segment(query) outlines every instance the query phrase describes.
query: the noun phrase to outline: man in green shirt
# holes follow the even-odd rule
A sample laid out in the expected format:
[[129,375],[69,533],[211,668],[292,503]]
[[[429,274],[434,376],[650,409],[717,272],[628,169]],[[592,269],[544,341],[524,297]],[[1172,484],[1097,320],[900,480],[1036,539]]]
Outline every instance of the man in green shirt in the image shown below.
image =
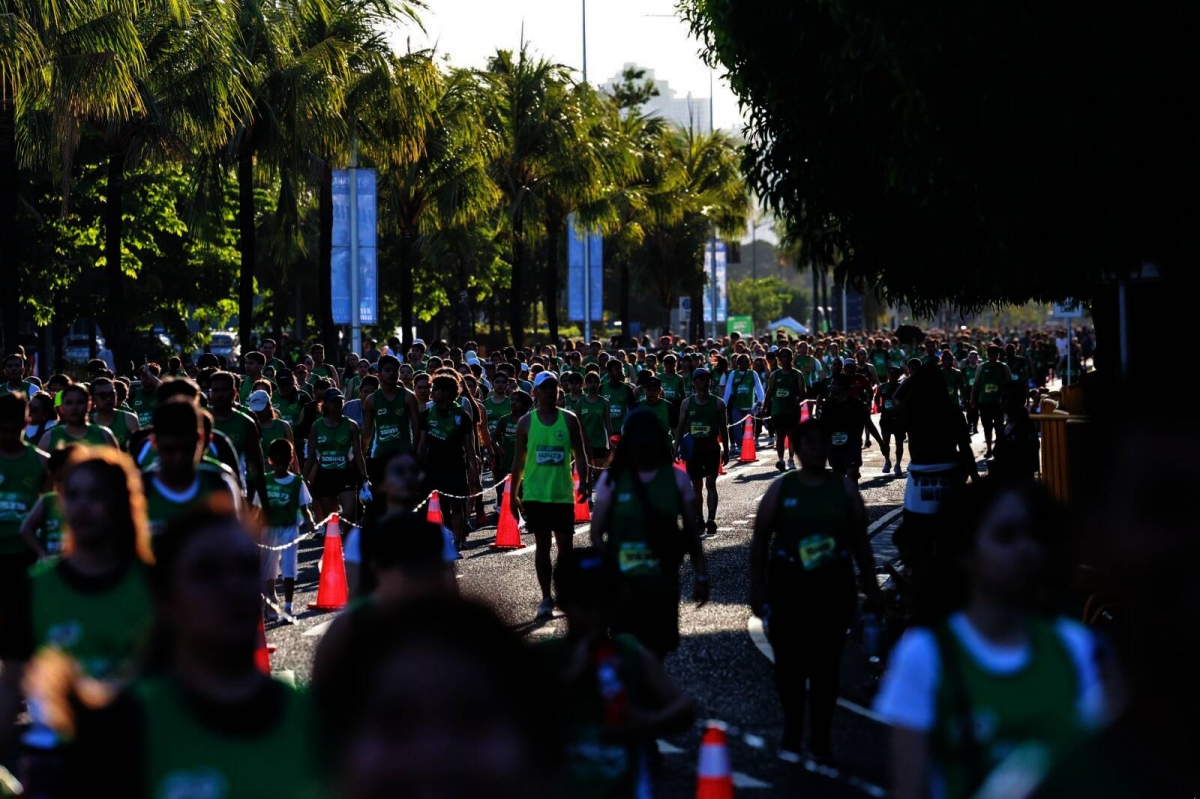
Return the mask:
[[787,454],[790,468],[794,468],[795,443],[791,439],[800,419],[800,404],[805,395],[804,381],[799,371],[793,368],[791,348],[784,347],[778,351],[779,368],[770,376],[765,394],[766,400],[770,405],[770,410],[776,441],[777,461],[776,468],[780,471],[785,471],[785,440],[789,442]]
[[[573,413],[558,408],[559,382],[556,373],[542,372],[535,377],[536,408],[518,422],[512,478],[513,495],[518,500],[512,503],[514,513],[523,511],[528,529],[535,537],[535,569],[543,597],[537,612],[538,618],[550,618],[555,604],[551,594],[553,567],[549,556],[552,536],[560,559],[573,550],[575,496],[572,472],[576,473],[581,492],[589,493],[589,469],[579,421]],[[621,365],[614,361],[617,370]]]
[[265,476],[266,472],[261,441],[261,432],[254,417],[233,406],[234,390],[234,376],[228,372],[217,372],[210,378],[210,398],[214,429],[227,437],[234,448],[251,497],[262,507],[267,507],[269,503],[266,494]]
[[817,371],[816,364],[816,360],[809,353],[809,346],[807,342],[801,341],[798,346],[798,350],[795,357],[794,364],[795,369],[800,373],[803,380],[803,384],[805,389],[813,385],[815,376]]
[[677,407],[687,394],[684,377],[677,373],[677,357],[672,353],[668,353],[662,357],[663,372],[660,377],[664,399]]
[[47,473],[48,457],[46,453],[27,443],[23,437],[28,401],[21,393],[0,394],[0,583],[6,586],[33,562],[32,554],[19,536],[19,529],[24,518],[48,484]]
[[140,430],[138,419],[134,414],[116,407],[116,390],[114,381],[104,376],[93,381],[90,386],[92,403],[91,422],[109,429],[122,450],[127,450],[131,436]]
[[321,344],[313,344],[310,348],[310,355],[313,360],[313,365],[311,371],[311,375],[314,380],[318,377],[324,377],[330,381],[332,387],[340,389],[341,385],[337,370],[330,364],[325,362],[325,347]]
[[264,374],[273,377],[280,371],[287,368],[286,363],[276,357],[277,347],[277,342],[269,338],[263,340],[261,344],[260,350],[265,359]]
[[264,373],[266,362],[265,356],[261,352],[253,351],[245,355],[244,362],[245,374],[242,378],[238,393],[239,403],[243,406],[247,404],[249,396],[254,390],[254,384],[260,380],[269,380]]
[[414,452],[419,450],[421,441],[421,406],[415,393],[399,384],[400,361],[394,356],[387,355],[380,357],[379,366],[380,388],[363,402],[362,448],[367,457],[368,474],[372,483],[381,483],[386,462],[391,455],[398,452]]
[[13,392],[22,392],[28,398],[39,392],[38,386],[31,382],[24,379],[25,373],[24,360],[21,355],[14,353],[5,357],[3,367],[4,381],[0,383],[0,396]]
[[1003,410],[1001,400],[1001,389],[1013,380],[1008,366],[1000,362],[1001,348],[992,344],[987,350],[987,362],[978,369],[972,394],[972,405],[978,407],[983,428],[986,446],[985,458],[992,458],[993,430],[998,438],[1003,432]]
[[696,368],[692,374],[694,393],[681,404],[675,435],[677,454],[684,460],[697,497],[696,516],[700,519],[700,505],[703,489],[707,489],[708,520],[705,527],[708,537],[716,534],[715,518],[718,502],[716,483],[721,464],[729,459],[727,416],[725,404],[721,399],[710,394],[711,373],[705,368]]
[[610,419],[610,427],[613,436],[619,435],[625,419],[630,411],[636,406],[636,396],[632,388],[624,379],[623,363],[616,359],[611,359],[607,365],[608,380],[604,381],[600,388],[600,394],[609,403]]

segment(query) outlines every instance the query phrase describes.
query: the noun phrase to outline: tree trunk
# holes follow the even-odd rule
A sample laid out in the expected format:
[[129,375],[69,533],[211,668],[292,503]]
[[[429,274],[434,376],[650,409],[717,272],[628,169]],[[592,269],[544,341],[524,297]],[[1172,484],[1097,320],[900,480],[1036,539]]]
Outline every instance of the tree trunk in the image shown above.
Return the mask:
[[108,310],[105,334],[108,348],[112,355],[117,374],[125,374],[129,367],[125,332],[129,323],[124,308],[124,277],[121,264],[121,247],[123,227],[123,196],[125,185],[126,152],[117,150],[109,156],[106,205],[104,213],[105,231],[105,251]]
[[238,212],[240,264],[239,293],[239,339],[244,352],[252,346],[254,302],[254,274],[256,259],[255,217],[256,213],[253,181],[254,173],[254,155],[252,146],[244,144],[239,152],[238,165],[239,205]]
[[[0,336],[3,348],[0,352],[5,355],[16,351],[19,340],[19,315],[20,311],[19,288],[19,264],[16,246],[17,238],[16,230],[17,184],[18,169],[16,159],[15,126],[15,110],[11,100],[0,100],[0,286],[6,287],[0,293],[0,318],[2,325]],[[4,97],[12,97],[10,86],[4,86]]]
[[[631,287],[630,282],[631,278],[629,260],[623,257],[618,263],[619,281],[619,290],[618,309],[619,317],[622,323],[622,330],[626,332],[629,328]],[[670,307],[667,307],[667,325],[669,326]]]
[[326,162],[321,166],[320,175],[319,206],[318,290],[318,309],[317,318],[320,329],[320,337],[327,353],[338,353],[337,331],[333,321],[331,301],[331,269],[333,212],[332,189],[332,171]]
[[404,352],[408,352],[413,340],[414,314],[414,286],[412,256],[414,234],[412,230],[404,229],[400,231],[400,244],[399,249],[400,265],[399,296],[401,315],[401,332],[402,348]]
[[820,284],[817,263],[811,262],[812,280],[813,312],[811,321],[809,325],[813,333],[821,332],[819,316],[820,312]]
[[513,219],[513,257],[510,296],[510,334],[512,346],[519,348],[524,346],[525,333],[524,322],[524,299],[522,290],[525,254],[525,246],[523,228],[523,210],[518,209]]
[[565,227],[565,223],[559,222],[547,231],[546,256],[547,254],[545,297],[545,310],[548,326],[549,342],[557,345],[558,337],[559,318],[558,314],[559,274],[560,264],[559,251],[560,243]]
[[830,305],[828,288],[827,271],[823,266],[820,271],[820,278],[823,312],[826,316],[825,320],[827,325]]
[[691,297],[692,307],[690,341],[694,344],[704,342],[706,328],[704,314],[704,296],[705,288],[703,285],[698,289],[693,291]]

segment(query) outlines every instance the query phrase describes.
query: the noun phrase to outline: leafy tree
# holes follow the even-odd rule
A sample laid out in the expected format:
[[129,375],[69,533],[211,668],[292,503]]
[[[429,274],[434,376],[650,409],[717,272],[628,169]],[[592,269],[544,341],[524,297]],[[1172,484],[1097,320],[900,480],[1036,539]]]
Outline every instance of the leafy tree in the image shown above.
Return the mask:
[[734,315],[747,315],[752,316],[755,330],[762,330],[773,321],[780,317],[785,306],[791,302],[793,295],[786,283],[777,277],[767,277],[734,281],[728,283],[728,292],[729,312]]
[[1194,198],[1200,163],[1189,107],[1162,76],[1197,74],[1197,9],[1191,4],[961,3],[920,2],[889,5],[863,2],[681,0],[680,7],[714,66],[724,69],[749,118],[745,167],[750,181],[804,246],[803,262],[832,264],[859,286],[928,313],[944,302],[968,310],[988,304],[1091,296],[1106,271],[1124,275],[1144,261],[1157,262],[1165,272],[1196,261]]
[[613,98],[618,108],[625,112],[629,112],[638,110],[653,98],[661,95],[654,81],[645,78],[646,70],[631,66],[624,69],[622,73],[622,79],[620,83],[613,83],[609,88],[609,93]]

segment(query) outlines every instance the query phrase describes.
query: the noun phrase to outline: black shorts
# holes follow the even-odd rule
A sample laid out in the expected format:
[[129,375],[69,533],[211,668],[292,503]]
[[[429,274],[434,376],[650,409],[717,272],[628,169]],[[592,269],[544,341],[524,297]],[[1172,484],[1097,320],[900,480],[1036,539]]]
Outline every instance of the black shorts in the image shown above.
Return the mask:
[[901,420],[895,420],[881,419],[880,425],[880,429],[882,437],[895,436],[899,442],[904,442],[906,437],[906,426]]
[[713,451],[693,451],[692,456],[686,463],[687,476],[694,481],[719,475],[721,455],[719,450]]
[[466,463],[456,465],[440,466],[429,466],[426,471],[426,492],[436,491],[440,493],[462,497],[468,495],[468,480]]
[[853,439],[848,447],[831,448],[828,457],[828,463],[831,470],[838,474],[845,475],[853,468],[860,468],[863,462],[861,449],[858,448],[858,442]]
[[540,534],[544,535],[552,532],[574,534],[574,503],[552,503],[531,501],[523,503],[523,513],[527,529],[536,536]]
[[346,491],[357,490],[361,484],[360,476],[354,469],[332,469],[318,468],[315,478],[311,487],[313,496],[318,498],[325,497],[336,497]]
[[799,417],[790,416],[776,416],[772,418],[773,430],[777,439],[784,437],[791,438],[799,424]]
[[1003,426],[1003,408],[999,403],[989,404],[980,403],[978,407],[980,419],[986,430],[990,428]]

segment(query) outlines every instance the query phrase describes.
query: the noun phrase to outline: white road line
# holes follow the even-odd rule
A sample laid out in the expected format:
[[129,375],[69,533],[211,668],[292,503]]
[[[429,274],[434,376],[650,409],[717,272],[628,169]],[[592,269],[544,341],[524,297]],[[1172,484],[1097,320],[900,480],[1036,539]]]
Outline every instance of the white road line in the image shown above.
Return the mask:
[[750,523],[748,519],[746,520],[736,520],[731,522],[732,525],[737,526],[746,525]]
[[320,637],[326,632],[333,623],[334,619],[329,619],[314,626],[302,634],[305,637]]
[[894,518],[903,512],[902,506],[886,513],[868,526],[867,531],[868,536],[872,536],[885,525]]
[[[754,644],[763,655],[774,664],[774,656],[773,649],[763,629],[761,620],[753,615],[749,619],[747,625],[748,631]],[[882,724],[886,724],[883,718],[871,710],[839,696],[837,704],[849,711]]]
[[681,754],[685,753],[685,750],[675,746],[669,742],[663,739],[657,739],[656,743],[659,752],[664,755],[671,754]]
[[744,789],[768,789],[772,787],[770,783],[764,782],[742,772],[734,771],[732,774],[732,783],[735,788]]

